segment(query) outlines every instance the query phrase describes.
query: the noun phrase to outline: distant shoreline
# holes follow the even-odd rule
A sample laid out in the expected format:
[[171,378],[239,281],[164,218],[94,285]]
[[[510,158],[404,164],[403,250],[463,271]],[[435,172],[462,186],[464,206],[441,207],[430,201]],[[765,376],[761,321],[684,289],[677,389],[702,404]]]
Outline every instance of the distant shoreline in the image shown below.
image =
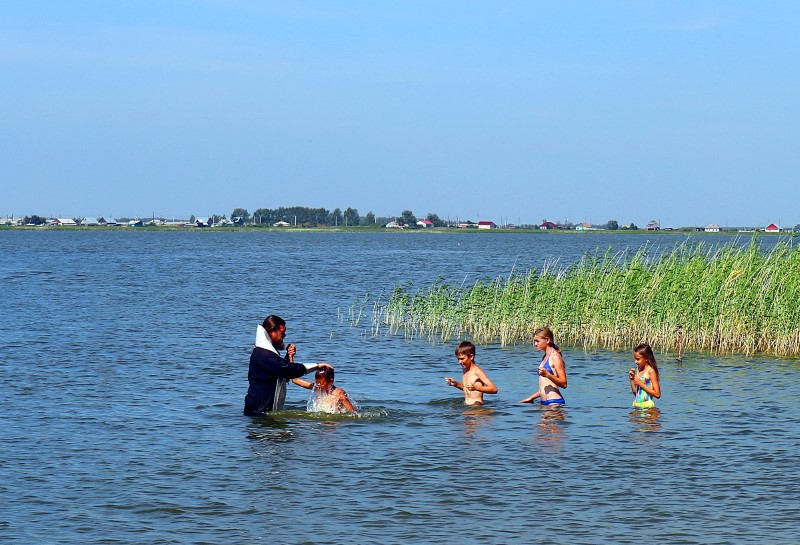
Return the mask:
[[491,229],[463,228],[426,228],[404,229],[377,227],[285,227],[263,226],[192,227],[167,226],[146,226],[140,227],[118,226],[24,226],[0,225],[0,231],[115,232],[185,232],[189,233],[208,232],[245,232],[256,233],[265,232],[276,233],[280,232],[297,233],[361,233],[368,234],[381,233],[414,234],[477,234],[490,236],[494,234],[563,235],[580,236],[637,234],[658,236],[683,235],[728,236],[733,235],[749,236],[762,235],[777,236],[795,235],[795,231],[787,230],[776,233],[759,230],[736,230],[709,232],[685,229],[665,230],[628,229],[608,230],[527,229],[522,228],[506,229],[499,228]]

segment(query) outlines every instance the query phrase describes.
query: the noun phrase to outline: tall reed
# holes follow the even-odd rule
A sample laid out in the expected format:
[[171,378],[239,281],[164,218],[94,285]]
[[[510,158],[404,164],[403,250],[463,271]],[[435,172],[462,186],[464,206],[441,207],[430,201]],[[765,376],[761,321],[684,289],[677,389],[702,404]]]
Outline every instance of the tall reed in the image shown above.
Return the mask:
[[531,343],[535,329],[548,324],[562,343],[619,350],[645,341],[662,351],[685,350],[725,353],[800,355],[800,251],[792,247],[790,239],[778,242],[770,251],[761,250],[755,239],[742,247],[733,242],[720,247],[685,243],[663,252],[646,245],[633,252],[596,252],[565,268],[556,262],[548,262],[540,269],[461,287],[438,283],[415,291],[408,285],[396,287],[386,304],[377,305],[372,319],[410,336],[438,337],[442,340],[468,336],[478,343],[498,342],[503,345]]

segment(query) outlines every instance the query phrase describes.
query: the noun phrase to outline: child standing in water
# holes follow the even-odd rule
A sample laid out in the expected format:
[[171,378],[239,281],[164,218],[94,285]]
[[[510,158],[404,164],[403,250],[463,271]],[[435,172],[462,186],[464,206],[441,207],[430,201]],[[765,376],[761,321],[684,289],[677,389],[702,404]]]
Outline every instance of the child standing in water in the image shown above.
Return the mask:
[[565,401],[559,389],[567,387],[567,378],[564,361],[559,347],[555,345],[553,332],[547,327],[541,327],[534,331],[534,346],[540,351],[544,351],[544,356],[536,371],[539,376],[539,390],[529,397],[520,401],[524,403],[531,403],[540,398],[541,405],[564,405]]
[[633,354],[637,367],[629,370],[629,374],[630,387],[635,396],[633,403],[633,407],[640,408],[651,408],[655,406],[653,398],[660,398],[661,394],[657,364],[650,345],[646,344],[640,344],[634,349]]
[[474,344],[468,341],[462,341],[455,350],[455,354],[462,369],[463,373],[461,382],[455,380],[449,377],[445,378],[447,385],[455,387],[462,390],[464,394],[465,405],[484,405],[483,394],[496,394],[498,389],[485,373],[475,362],[475,348]]
[[299,378],[292,379],[292,382],[302,387],[313,390],[316,395],[314,402],[316,409],[323,412],[337,413],[350,412],[355,412],[355,409],[344,390],[334,385],[334,369],[329,366],[319,368],[315,374],[315,384]]

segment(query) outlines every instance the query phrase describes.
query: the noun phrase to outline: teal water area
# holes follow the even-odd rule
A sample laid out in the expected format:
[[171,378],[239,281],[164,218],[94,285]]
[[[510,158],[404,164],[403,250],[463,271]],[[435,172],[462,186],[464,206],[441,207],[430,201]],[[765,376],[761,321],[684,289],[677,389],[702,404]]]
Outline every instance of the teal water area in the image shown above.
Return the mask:
[[[797,389],[800,365],[797,359],[686,354],[681,365],[670,354],[658,354],[663,395],[652,412],[633,411],[626,373],[633,361],[629,352],[585,351],[574,346],[563,349],[569,376],[566,408],[553,410],[517,403],[535,388],[534,368],[540,357],[529,347],[478,346],[477,360],[501,390],[482,409],[463,407],[457,389],[445,386],[444,377],[460,374],[453,352],[457,343],[404,338],[373,330],[367,316],[354,326],[349,309],[367,293],[377,298],[405,280],[424,285],[439,278],[454,282],[504,275],[558,258],[567,263],[598,247],[637,248],[648,239],[644,235],[412,234],[192,232],[108,232],[0,231],[0,423],[0,542],[7,544],[243,544],[572,543],[796,543],[800,524],[800,394]],[[290,386],[286,412],[255,418],[241,416],[249,355],[257,324],[271,312],[288,321],[287,341],[297,343],[299,361],[329,361],[336,367],[336,381],[360,407],[360,416],[310,414],[305,411],[309,390]],[[653,244],[668,247],[684,237],[653,236]]]

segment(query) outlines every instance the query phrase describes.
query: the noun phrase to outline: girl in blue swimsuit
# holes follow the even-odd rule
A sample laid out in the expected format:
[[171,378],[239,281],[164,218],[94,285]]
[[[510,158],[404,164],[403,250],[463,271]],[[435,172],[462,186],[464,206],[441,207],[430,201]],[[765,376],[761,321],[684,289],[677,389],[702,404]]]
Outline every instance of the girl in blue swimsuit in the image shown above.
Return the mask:
[[657,364],[650,345],[646,344],[641,344],[634,349],[633,354],[637,367],[629,370],[629,377],[631,390],[635,396],[633,406],[637,408],[651,408],[655,406],[653,398],[659,399],[661,394]]
[[559,389],[567,387],[567,378],[564,361],[559,348],[554,343],[554,337],[552,331],[545,326],[534,331],[534,344],[537,349],[545,352],[544,356],[536,371],[539,376],[539,388],[537,392],[525,399],[521,400],[522,403],[530,403],[539,398],[541,405],[564,405],[565,401]]

